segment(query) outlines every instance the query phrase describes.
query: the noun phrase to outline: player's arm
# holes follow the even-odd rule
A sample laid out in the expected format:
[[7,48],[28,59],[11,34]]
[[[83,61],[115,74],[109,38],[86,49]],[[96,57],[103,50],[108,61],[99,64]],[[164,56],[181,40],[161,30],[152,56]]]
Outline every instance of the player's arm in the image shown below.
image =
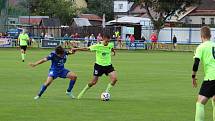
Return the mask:
[[32,63],[28,64],[32,67],[36,67],[36,66],[48,61],[48,59],[46,58],[44,58],[40,60],[34,63]]
[[200,59],[198,58],[194,58],[194,62],[192,72],[192,81],[193,87],[197,88],[195,87],[197,87],[197,84],[196,79],[197,81],[196,77],[196,73],[197,73],[200,61]]
[[113,54],[114,57],[116,53],[116,52],[114,48],[111,49],[113,50],[111,50]]
[[89,47],[86,47],[82,48],[73,48],[70,50],[74,52],[77,51],[89,51],[91,49]]

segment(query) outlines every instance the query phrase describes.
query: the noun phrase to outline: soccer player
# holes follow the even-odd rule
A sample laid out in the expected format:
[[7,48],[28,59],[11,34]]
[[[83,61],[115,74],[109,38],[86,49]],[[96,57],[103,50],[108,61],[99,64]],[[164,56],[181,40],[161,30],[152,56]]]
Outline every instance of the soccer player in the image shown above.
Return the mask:
[[27,48],[28,42],[30,38],[29,38],[28,34],[27,34],[25,29],[23,29],[22,34],[21,32],[18,38],[19,44],[20,42],[21,54],[22,62],[24,62]]
[[51,60],[52,63],[49,72],[48,77],[46,81],[42,86],[40,91],[36,97],[34,98],[35,100],[40,98],[44,92],[47,88],[53,81],[54,80],[59,77],[62,78],[69,78],[70,80],[69,86],[67,90],[66,91],[66,95],[71,96],[69,97],[75,98],[72,93],[72,90],[76,81],[77,77],[77,75],[75,73],[68,70],[64,68],[64,64],[66,63],[67,57],[69,55],[74,53],[71,51],[66,51],[60,46],[59,46],[55,48],[55,51],[51,52],[48,56],[34,63],[30,63],[30,66],[33,67],[37,66],[38,65],[48,61]]
[[213,121],[215,121],[215,102],[214,104],[215,98],[215,44],[214,42],[210,40],[211,36],[211,32],[209,27],[205,26],[203,27],[202,27],[200,31],[201,33],[201,38],[202,42],[197,48],[195,53],[194,60],[192,76],[192,84],[195,89],[197,86],[196,72],[198,71],[199,62],[201,61],[203,65],[204,69],[204,80],[201,86],[196,104],[196,110],[195,121],[204,121],[205,112],[204,109],[205,105],[208,101],[211,97],[212,98],[213,114]]
[[94,74],[93,79],[90,80],[90,81],[84,88],[80,93],[78,96],[78,99],[80,99],[88,89],[95,85],[99,79],[99,77],[103,75],[104,73],[107,76],[109,76],[111,80],[111,83],[109,83],[105,91],[106,92],[110,92],[111,88],[116,84],[117,80],[116,72],[113,67],[111,61],[111,57],[112,51],[114,56],[115,54],[114,45],[113,43],[109,43],[110,39],[110,36],[108,35],[104,35],[103,38],[103,40],[101,44],[99,43],[95,45],[93,45],[88,48],[75,48],[71,49],[75,52],[76,51],[89,51],[87,50],[95,51],[96,53],[96,62],[94,66]]

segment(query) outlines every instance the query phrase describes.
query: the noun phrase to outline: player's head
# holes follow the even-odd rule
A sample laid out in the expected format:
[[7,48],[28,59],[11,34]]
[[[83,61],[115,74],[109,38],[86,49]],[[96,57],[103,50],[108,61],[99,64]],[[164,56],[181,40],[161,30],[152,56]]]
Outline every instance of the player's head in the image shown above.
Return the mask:
[[57,46],[55,49],[56,54],[61,57],[63,56],[65,51],[63,47],[61,46]]
[[209,27],[207,26],[203,26],[200,31],[201,33],[201,37],[202,41],[205,41],[210,40],[211,36],[211,31]]
[[108,45],[108,44],[110,40],[110,36],[106,34],[104,34],[103,37],[103,41],[104,45]]

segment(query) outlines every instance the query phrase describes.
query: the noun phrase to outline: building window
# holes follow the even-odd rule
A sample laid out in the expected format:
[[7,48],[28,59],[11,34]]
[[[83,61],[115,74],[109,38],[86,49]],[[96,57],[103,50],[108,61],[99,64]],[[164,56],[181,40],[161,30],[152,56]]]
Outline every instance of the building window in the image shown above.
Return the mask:
[[202,25],[206,24],[205,23],[205,18],[201,18],[202,22]]
[[119,9],[123,9],[123,4],[119,4]]
[[211,25],[214,25],[214,18],[210,18],[210,21]]

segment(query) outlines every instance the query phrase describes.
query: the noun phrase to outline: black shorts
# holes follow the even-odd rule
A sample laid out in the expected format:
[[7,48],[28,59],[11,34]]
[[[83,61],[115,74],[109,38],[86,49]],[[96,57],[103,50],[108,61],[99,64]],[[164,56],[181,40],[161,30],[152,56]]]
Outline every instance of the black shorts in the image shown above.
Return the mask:
[[115,71],[113,66],[112,65],[112,64],[108,66],[103,66],[96,64],[94,66],[94,76],[98,76],[98,77],[103,75],[104,73],[107,77],[108,75],[108,74],[114,71]]
[[27,48],[27,47],[28,46],[20,46],[20,48],[24,50],[25,52]]
[[210,98],[214,96],[215,96],[215,80],[211,80],[213,81],[203,81],[202,85],[199,92],[199,95],[202,95],[208,98]]

